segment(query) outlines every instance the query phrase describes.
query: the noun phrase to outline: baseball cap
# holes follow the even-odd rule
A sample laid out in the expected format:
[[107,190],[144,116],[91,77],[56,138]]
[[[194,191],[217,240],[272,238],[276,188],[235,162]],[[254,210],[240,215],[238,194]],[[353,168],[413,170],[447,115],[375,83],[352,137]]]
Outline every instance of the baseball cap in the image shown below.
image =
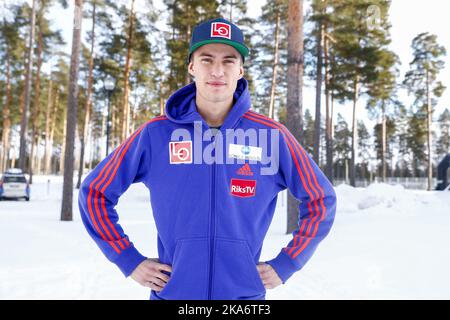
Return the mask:
[[249,49],[244,43],[244,37],[242,32],[238,26],[223,18],[215,18],[199,24],[193,29],[189,50],[188,60],[189,62],[191,56],[194,51],[203,45],[213,43],[223,43],[232,46],[242,55],[243,61],[245,61],[245,57],[249,55]]

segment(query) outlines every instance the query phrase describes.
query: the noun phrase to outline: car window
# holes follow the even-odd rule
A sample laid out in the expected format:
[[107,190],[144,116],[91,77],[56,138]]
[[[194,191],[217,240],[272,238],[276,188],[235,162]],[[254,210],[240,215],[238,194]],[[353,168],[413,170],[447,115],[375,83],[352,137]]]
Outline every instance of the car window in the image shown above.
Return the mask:
[[23,176],[5,176],[3,179],[4,182],[7,183],[26,183],[26,178]]

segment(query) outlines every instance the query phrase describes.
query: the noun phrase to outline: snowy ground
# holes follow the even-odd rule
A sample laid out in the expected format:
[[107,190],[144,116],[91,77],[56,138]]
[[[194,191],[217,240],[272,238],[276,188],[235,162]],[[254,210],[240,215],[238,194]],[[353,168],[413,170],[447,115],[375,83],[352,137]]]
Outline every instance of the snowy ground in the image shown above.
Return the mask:
[[[357,189],[344,185],[337,186],[338,206],[335,223],[329,235],[322,243],[308,264],[285,284],[267,292],[267,299],[450,299],[450,192],[433,192],[405,190],[400,186],[374,184],[365,189]],[[74,222],[59,222],[62,181],[62,177],[50,176],[35,176],[30,202],[20,201],[1,201],[0,207],[0,299],[148,299],[149,291],[129,279],[125,279],[117,267],[106,260],[85,230],[79,217],[76,191],[74,195]],[[121,224],[138,249],[147,257],[156,257],[156,233],[146,188],[142,185],[133,185],[120,200],[117,209],[121,216]],[[285,217],[283,205],[286,199],[279,199],[279,207],[263,247],[261,261],[268,260],[275,256],[290,239],[291,235],[284,235]]]

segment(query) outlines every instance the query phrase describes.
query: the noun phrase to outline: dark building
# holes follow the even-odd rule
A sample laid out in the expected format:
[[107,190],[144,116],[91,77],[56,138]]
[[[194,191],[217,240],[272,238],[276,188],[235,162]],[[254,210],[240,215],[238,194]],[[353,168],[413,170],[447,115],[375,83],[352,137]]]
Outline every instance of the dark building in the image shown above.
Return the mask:
[[437,177],[438,183],[436,189],[437,190],[443,190],[448,186],[450,179],[450,154],[447,154],[439,164],[437,170]]

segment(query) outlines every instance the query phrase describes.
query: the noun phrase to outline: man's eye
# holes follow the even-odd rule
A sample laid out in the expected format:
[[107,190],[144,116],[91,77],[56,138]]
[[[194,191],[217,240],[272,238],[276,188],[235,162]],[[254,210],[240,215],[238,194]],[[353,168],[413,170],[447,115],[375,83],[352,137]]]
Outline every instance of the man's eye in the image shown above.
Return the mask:
[[225,63],[232,63],[233,65],[234,61],[230,60],[226,60]]
[[210,63],[211,61],[212,60],[203,59],[202,62],[205,63]]

